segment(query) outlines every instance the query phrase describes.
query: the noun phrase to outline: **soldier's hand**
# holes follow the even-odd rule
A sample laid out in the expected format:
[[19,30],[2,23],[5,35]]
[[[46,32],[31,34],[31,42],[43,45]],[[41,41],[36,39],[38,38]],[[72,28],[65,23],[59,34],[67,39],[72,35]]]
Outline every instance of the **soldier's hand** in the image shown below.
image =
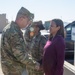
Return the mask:
[[35,66],[35,68],[37,71],[40,70],[40,64],[37,62]]

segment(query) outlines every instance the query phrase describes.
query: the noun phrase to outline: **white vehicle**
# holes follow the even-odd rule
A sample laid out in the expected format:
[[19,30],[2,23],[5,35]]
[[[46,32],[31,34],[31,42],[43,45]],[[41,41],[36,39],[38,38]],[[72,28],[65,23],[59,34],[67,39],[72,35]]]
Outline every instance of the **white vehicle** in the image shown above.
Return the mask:
[[50,34],[47,30],[41,30],[40,33],[41,31],[41,35],[44,35],[48,40],[48,38]]

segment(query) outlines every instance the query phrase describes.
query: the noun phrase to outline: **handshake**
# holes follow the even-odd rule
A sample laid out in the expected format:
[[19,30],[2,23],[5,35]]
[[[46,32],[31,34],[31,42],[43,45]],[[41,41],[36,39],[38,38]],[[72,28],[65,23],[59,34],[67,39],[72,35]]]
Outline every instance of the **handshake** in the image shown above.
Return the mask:
[[40,63],[37,62],[35,66],[35,68],[37,71],[42,70],[43,70],[42,64],[41,66]]
[[29,68],[34,69],[38,71],[43,71],[42,64],[42,60],[38,61],[35,61],[32,57],[32,56],[28,54],[27,63],[27,65],[26,63],[27,68],[31,69]]

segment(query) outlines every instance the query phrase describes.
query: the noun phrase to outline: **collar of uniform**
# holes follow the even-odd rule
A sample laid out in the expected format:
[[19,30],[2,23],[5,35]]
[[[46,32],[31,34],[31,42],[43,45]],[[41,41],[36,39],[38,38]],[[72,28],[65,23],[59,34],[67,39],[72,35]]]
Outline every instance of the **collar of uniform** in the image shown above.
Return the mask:
[[12,21],[11,24],[12,26],[13,24],[17,31],[18,29],[19,32],[20,33],[23,35],[23,33],[20,28],[16,22]]

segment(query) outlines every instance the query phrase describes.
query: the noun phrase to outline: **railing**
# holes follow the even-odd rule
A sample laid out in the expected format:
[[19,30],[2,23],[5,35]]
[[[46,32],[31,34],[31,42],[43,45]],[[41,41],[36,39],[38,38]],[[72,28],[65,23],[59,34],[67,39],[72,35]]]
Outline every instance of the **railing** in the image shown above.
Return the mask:
[[64,63],[64,74],[62,75],[75,75],[75,66],[73,65],[72,65],[66,61]]

